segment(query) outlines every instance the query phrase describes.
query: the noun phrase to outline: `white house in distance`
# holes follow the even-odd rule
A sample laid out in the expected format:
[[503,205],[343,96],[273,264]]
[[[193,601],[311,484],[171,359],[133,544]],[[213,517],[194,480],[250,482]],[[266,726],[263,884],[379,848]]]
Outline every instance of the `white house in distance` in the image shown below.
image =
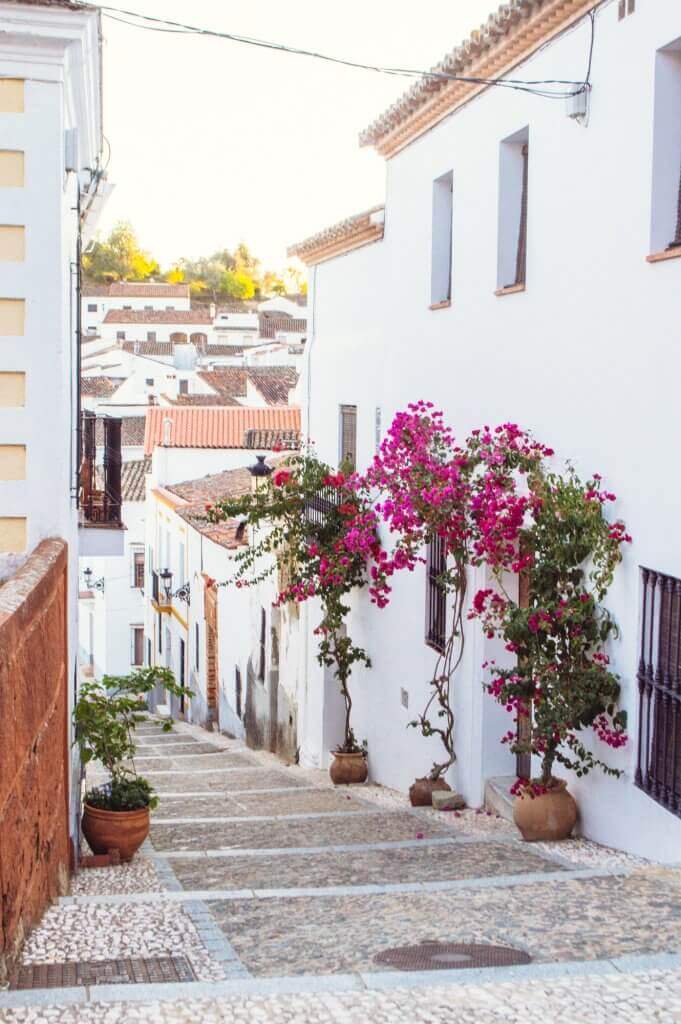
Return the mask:
[[84,335],[100,335],[101,326],[108,312],[113,309],[121,309],[143,311],[190,310],[189,286],[184,284],[173,284],[158,282],[133,282],[122,281],[109,284],[94,284],[86,281],[82,286],[81,329]]
[[186,343],[190,342],[197,346],[205,346],[213,337],[213,318],[211,310],[201,309],[188,310],[168,309],[126,309],[119,307],[107,311],[101,326],[101,337],[111,342],[137,341]]
[[[243,669],[245,688],[250,633],[243,603],[239,604],[244,632],[233,623],[222,627],[223,659],[231,668],[217,671],[216,635],[207,650],[206,621],[217,632],[218,603],[228,609],[230,599],[224,589],[217,592],[210,582],[209,556],[215,579],[226,579],[230,564],[224,546],[236,541],[229,529],[208,530],[205,521],[205,503],[227,495],[234,484],[250,486],[250,475],[246,469],[260,455],[273,457],[276,448],[295,449],[300,445],[300,409],[291,407],[259,408],[230,407],[196,408],[150,408],[147,419],[146,450],[152,463],[147,489],[146,528],[146,606],[145,627],[147,663],[168,666],[197,693],[188,705],[174,709],[199,723],[218,722],[217,709],[222,708],[220,721],[234,723],[227,712],[234,694],[226,685],[234,680],[234,658]],[[210,657],[210,673],[219,673],[208,683],[206,657]],[[202,594],[207,585],[210,594]]]
[[[622,629],[609,654],[622,683],[621,703],[629,715],[630,744],[622,751],[596,751],[625,772],[619,781],[594,773],[585,780],[570,777],[585,836],[647,856],[677,861],[681,847],[681,763],[678,743],[675,793],[650,793],[646,787],[649,758],[663,756],[664,730],[645,728],[650,698],[661,715],[673,713],[649,674],[640,694],[637,680],[646,566],[664,598],[678,651],[681,550],[677,541],[681,502],[678,307],[681,290],[681,223],[678,216],[681,161],[681,5],[675,0],[633,4],[512,0],[465,44],[446,56],[438,69],[473,80],[501,74],[528,81],[584,79],[594,31],[590,86],[582,113],[578,103],[460,80],[424,80],[376,120],[361,137],[387,159],[387,206],[346,220],[291,249],[310,266],[310,307],[316,311],[308,341],[312,386],[304,404],[305,426],[323,459],[337,464],[343,423],[356,427],[356,465],[364,470],[394,413],[419,398],[434,401],[460,438],[481,424],[518,421],[585,476],[597,470],[619,498],[615,509],[634,537],[606,601]],[[424,571],[396,581],[393,602],[379,614],[363,595],[354,601],[350,632],[371,654],[373,670],[355,672],[353,690],[356,733],[368,739],[370,772],[377,781],[403,790],[433,762],[433,742],[404,726],[423,705],[434,655],[423,640],[427,584]],[[449,779],[473,806],[482,804],[488,779],[515,775],[514,759],[498,741],[508,723],[480,686],[490,642],[469,622],[466,659],[454,684],[458,761]],[[324,765],[327,753],[319,725],[300,739],[303,762]],[[659,675],[678,673],[678,665],[658,663]],[[375,302],[375,294],[399,296],[399,302]]]

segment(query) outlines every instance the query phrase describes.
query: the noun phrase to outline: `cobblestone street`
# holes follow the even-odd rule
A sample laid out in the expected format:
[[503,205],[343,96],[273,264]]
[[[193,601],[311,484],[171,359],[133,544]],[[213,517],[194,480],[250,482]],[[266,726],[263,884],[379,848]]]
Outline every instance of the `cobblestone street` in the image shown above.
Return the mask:
[[[0,1019],[4,1022],[163,1022],[260,1021],[326,1024],[332,1022],[526,1022],[681,1021],[681,870],[665,868],[576,839],[560,844],[523,844],[512,825],[488,813],[411,810],[402,796],[373,785],[333,789],[325,773],[284,766],[271,755],[249,751],[237,742],[182,724],[166,735],[150,723],[140,728],[138,765],[161,794],[149,840],[131,865],[80,872],[70,894],[50,909],[24,946],[23,965],[183,956],[195,980],[140,984],[112,984],[0,992]],[[444,970],[398,972],[375,958],[395,947],[431,943],[494,944],[521,951],[530,962],[518,966],[459,969],[446,962]]]

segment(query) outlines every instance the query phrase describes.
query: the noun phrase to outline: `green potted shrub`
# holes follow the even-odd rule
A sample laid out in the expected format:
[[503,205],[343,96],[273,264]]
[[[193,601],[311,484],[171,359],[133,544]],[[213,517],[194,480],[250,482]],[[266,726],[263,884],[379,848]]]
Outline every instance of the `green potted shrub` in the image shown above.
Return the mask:
[[[137,774],[134,765],[135,746],[134,735],[137,724],[147,718],[147,695],[160,683],[172,695],[190,697],[192,692],[177,684],[171,671],[164,667],[138,668],[129,675],[118,677],[104,676],[102,680],[83,684],[74,711],[76,738],[84,765],[97,760],[110,775],[109,781],[86,792],[82,820],[83,833],[94,854],[106,853],[111,849],[118,849],[122,861],[130,860],[148,835],[150,810],[158,804],[158,798],[149,782]],[[159,730],[166,732],[172,728],[172,721],[159,722]]]

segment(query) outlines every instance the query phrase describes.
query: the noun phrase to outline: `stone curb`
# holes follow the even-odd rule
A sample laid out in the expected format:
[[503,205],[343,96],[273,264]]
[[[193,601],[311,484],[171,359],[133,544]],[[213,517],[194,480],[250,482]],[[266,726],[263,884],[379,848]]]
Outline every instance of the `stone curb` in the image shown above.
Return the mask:
[[365,972],[349,974],[311,976],[288,976],[265,978],[239,978],[218,982],[193,982],[138,985],[105,985],[83,988],[30,990],[0,993],[0,1009],[27,1006],[210,999],[235,996],[258,996],[359,991],[383,991],[399,989],[434,988],[452,985],[462,986],[486,984],[512,980],[520,984],[527,981],[637,973],[655,971],[681,970],[681,954],[664,954],[628,956],[596,961],[562,961],[505,967],[425,972]]

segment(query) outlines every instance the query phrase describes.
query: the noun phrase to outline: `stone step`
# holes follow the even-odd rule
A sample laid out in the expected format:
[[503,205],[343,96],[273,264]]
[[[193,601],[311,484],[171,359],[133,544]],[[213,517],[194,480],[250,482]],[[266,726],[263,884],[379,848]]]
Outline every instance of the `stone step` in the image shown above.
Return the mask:
[[504,819],[509,821],[513,821],[513,797],[509,790],[516,780],[515,776],[499,776],[490,778],[486,781],[484,798],[485,808],[497,814]]

